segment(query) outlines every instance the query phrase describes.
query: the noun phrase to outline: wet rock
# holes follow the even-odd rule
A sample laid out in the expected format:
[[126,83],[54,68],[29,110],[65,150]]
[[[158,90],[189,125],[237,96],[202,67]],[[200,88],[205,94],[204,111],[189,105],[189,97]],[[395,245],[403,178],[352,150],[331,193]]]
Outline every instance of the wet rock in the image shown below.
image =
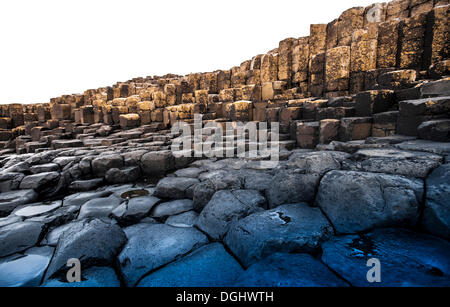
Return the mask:
[[188,199],[179,199],[181,200],[177,200],[169,202],[162,203],[156,206],[153,211],[151,215],[152,217],[157,218],[162,218],[170,216],[175,215],[192,210],[193,208],[193,204],[192,200]]
[[41,203],[31,204],[13,212],[13,214],[14,214],[21,217],[28,218],[35,216],[36,216],[47,213],[53,211],[62,206],[62,201],[53,201],[55,202],[45,203]]
[[41,236],[44,226],[42,223],[25,221],[8,225],[0,228],[0,257],[6,256],[23,251],[37,244]]
[[194,228],[179,228],[173,227],[163,224],[142,223],[126,228],[125,232],[128,238],[128,242],[120,254],[118,258],[123,279],[127,286],[134,286],[140,279],[143,276],[149,272],[182,256],[199,247],[208,243],[207,237]]
[[166,177],[159,181],[156,187],[155,196],[163,198],[176,199],[180,199],[187,198],[188,190],[195,185],[199,183],[199,180],[194,178],[174,177]]
[[37,216],[32,217],[27,219],[27,221],[33,221],[45,224],[47,228],[48,227],[57,227],[70,221],[76,218],[79,212],[79,206],[65,206],[57,209],[53,211]]
[[252,190],[264,191],[270,188],[273,179],[272,175],[265,172],[248,170],[244,172],[243,171],[242,176],[244,181],[244,185],[245,189]]
[[434,170],[426,180],[426,199],[423,220],[423,224],[426,230],[430,233],[450,240],[450,168],[450,164],[445,164]]
[[440,165],[443,161],[443,157],[429,153],[406,151],[388,148],[386,149],[365,149],[357,151],[350,160],[344,162],[344,169],[359,171],[384,173],[402,175],[409,177],[425,178],[432,170]]
[[12,191],[8,192],[0,193],[0,216],[6,216],[11,212],[17,207],[34,201],[37,199],[38,195],[34,190],[31,189],[29,190]]
[[139,179],[141,172],[140,173],[140,168],[136,166],[130,166],[132,167],[122,168],[124,169],[113,168],[108,170],[105,175],[105,180],[109,183],[115,184],[118,183],[122,183],[133,182]]
[[46,287],[108,287],[120,287],[120,282],[113,268],[107,267],[92,267],[81,271],[82,278],[81,282],[68,283],[64,278],[60,278],[63,280],[55,279],[50,279],[41,286]]
[[377,227],[400,226],[414,226],[418,222],[419,208],[423,195],[424,189],[422,180],[393,175],[348,171],[331,171],[324,176],[320,184],[316,202],[330,220],[338,233],[353,233],[372,229]]
[[226,236],[224,242],[230,249],[240,260],[243,265],[247,267],[276,252],[311,252],[317,249],[321,243],[329,238],[333,234],[333,229],[327,220],[318,208],[313,208],[303,203],[279,206],[278,208],[262,212],[255,213],[244,218],[233,224]]
[[[405,286],[447,286],[450,281],[450,265],[448,259],[450,252],[450,245],[447,241],[427,235],[400,229],[381,229],[365,235],[351,235],[340,237],[335,237],[322,245],[323,250],[322,261],[333,270],[354,286],[368,287],[373,286],[388,286],[392,287]],[[369,269],[366,262],[371,258],[379,259],[381,266],[381,282],[368,283],[366,276]]]
[[205,232],[211,237],[216,240],[220,240],[227,232],[232,223],[253,213],[263,211],[262,207],[266,204],[266,201],[260,192],[252,190],[224,190],[216,192],[212,198],[202,211],[198,219],[196,224],[198,228]]
[[40,285],[43,276],[53,254],[54,249],[50,247],[40,247],[36,248],[32,248],[28,250],[23,254],[16,254],[3,260],[0,259],[0,287],[36,287]]
[[192,227],[194,226],[197,221],[198,217],[198,213],[194,211],[190,211],[179,214],[171,216],[166,219],[165,224],[175,227],[187,228]]
[[278,172],[273,178],[270,188],[265,192],[269,203],[269,208],[274,208],[280,205],[288,203],[305,202],[312,202],[314,199],[316,189],[319,183],[320,178],[320,174],[306,174],[298,173],[292,170],[284,170]]
[[58,172],[44,172],[46,173],[42,173],[26,176],[25,176],[21,182],[20,187],[20,189],[34,189],[40,191],[45,189],[58,182],[60,175]]
[[146,277],[139,282],[138,287],[221,287],[232,286],[237,277],[244,271],[237,261],[230,255],[226,251],[220,243],[214,243],[202,247],[181,259],[175,262],[170,264]]
[[72,224],[70,228],[63,232],[59,239],[54,256],[46,273],[46,280],[63,271],[66,269],[67,260],[71,258],[77,258],[81,260],[82,267],[87,268],[93,266],[112,264],[116,256],[121,250],[127,240],[126,236],[119,226],[101,221],[97,219],[86,219]]
[[160,202],[160,199],[152,196],[144,196],[142,197],[132,198],[115,208],[112,212],[112,217],[118,221],[121,226],[126,226],[131,225],[136,223],[140,220],[149,215],[152,209],[156,204]]
[[250,266],[237,280],[234,286],[239,287],[344,287],[349,285],[335,275],[332,271],[328,269],[325,265],[308,254],[290,254],[276,253]]
[[90,200],[85,203],[81,208],[77,219],[81,220],[87,218],[108,218],[111,213],[115,209],[121,204],[122,200],[114,195],[104,198],[99,198]]

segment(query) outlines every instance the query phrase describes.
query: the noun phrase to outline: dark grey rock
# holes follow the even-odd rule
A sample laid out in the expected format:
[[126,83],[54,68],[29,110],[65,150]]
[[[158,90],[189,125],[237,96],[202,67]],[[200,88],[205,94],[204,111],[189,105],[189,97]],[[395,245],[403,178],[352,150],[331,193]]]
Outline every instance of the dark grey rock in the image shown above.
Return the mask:
[[105,176],[105,180],[109,183],[122,183],[133,182],[139,179],[141,172],[140,173],[140,168],[137,166],[131,166],[129,167],[120,169],[116,168],[109,169],[106,173]]
[[163,198],[176,199],[182,199],[187,197],[187,193],[188,189],[195,185],[199,183],[199,180],[194,178],[174,177],[166,177],[161,180],[157,184],[155,192],[155,196]]
[[58,182],[60,175],[58,172],[44,172],[46,173],[42,173],[26,176],[25,176],[21,182],[20,187],[20,189],[34,189],[39,191],[49,187],[57,182]]
[[46,273],[46,279],[50,278],[59,273],[65,270],[68,259],[73,258],[77,258],[81,261],[82,267],[87,268],[93,266],[112,264],[116,256],[121,250],[127,240],[126,236],[119,226],[101,221],[97,219],[87,219],[75,223],[60,235],[54,256]]
[[269,203],[269,208],[274,208],[280,205],[288,203],[305,202],[313,202],[315,194],[320,178],[320,174],[304,174],[296,172],[292,170],[280,170],[273,178],[270,188],[265,192]]
[[55,202],[41,203],[37,203],[24,206],[17,210],[17,209],[13,211],[13,214],[26,218],[30,218],[31,217],[40,215],[53,211],[62,206],[62,201],[53,201]]
[[38,195],[34,190],[30,189],[31,190],[23,190],[0,193],[0,217],[4,217],[14,210],[18,206],[30,203],[37,199]]
[[366,149],[357,151],[350,160],[344,162],[344,169],[351,170],[369,172],[375,172],[401,175],[411,177],[425,178],[433,169],[437,167],[443,162],[443,158],[438,155],[430,153],[407,151],[389,148],[384,149]]
[[22,251],[27,249],[37,244],[44,228],[42,223],[25,221],[8,225],[4,227],[0,228],[0,257],[11,255]]
[[123,158],[118,154],[113,154],[109,155],[105,155],[99,156],[99,157],[92,160],[91,164],[93,173],[98,176],[101,177],[105,175],[107,171],[113,168],[119,168],[123,167],[124,161],[123,163]]
[[252,190],[223,190],[215,193],[210,201],[201,212],[197,221],[196,226],[200,229],[205,232],[211,237],[216,240],[220,240],[227,232],[232,223],[253,213],[263,211],[262,207],[266,204],[266,201],[260,192]]
[[422,180],[409,178],[401,176],[376,173],[371,173],[348,171],[331,171],[324,176],[320,184],[316,202],[330,220],[338,233],[354,233],[368,230],[379,227],[402,226],[414,226],[418,223],[420,205],[423,195],[424,184]]
[[278,208],[262,212],[255,213],[234,223],[226,235],[224,242],[230,249],[240,260],[243,265],[247,267],[276,252],[312,252],[318,248],[322,242],[328,239],[333,234],[333,229],[321,212],[319,208],[313,208],[303,203],[298,204],[291,204],[280,206]]
[[90,191],[95,189],[99,187],[103,182],[103,178],[94,178],[96,179],[84,180],[78,180],[74,181],[69,185],[69,189],[73,191]]

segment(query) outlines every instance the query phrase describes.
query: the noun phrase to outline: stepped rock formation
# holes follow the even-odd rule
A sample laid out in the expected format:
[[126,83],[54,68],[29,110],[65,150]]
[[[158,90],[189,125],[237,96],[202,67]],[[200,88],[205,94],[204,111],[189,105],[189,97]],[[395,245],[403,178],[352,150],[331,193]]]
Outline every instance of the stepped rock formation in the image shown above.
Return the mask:
[[[280,42],[278,48],[224,71],[138,78],[106,87],[51,99],[49,103],[0,105],[0,286],[166,286],[280,286],[336,286],[450,285],[450,167],[450,49],[449,2],[445,0],[395,0],[391,2],[349,9],[328,24],[311,25],[309,37],[288,38]],[[250,153],[253,144],[260,145],[262,140],[234,142],[243,133],[235,122],[269,124],[269,144],[279,144],[278,161],[273,167],[261,167],[262,157],[198,157],[193,153],[212,142],[205,138],[189,140],[188,155],[178,156],[171,150],[174,143],[187,136],[171,129],[180,121],[192,128],[198,115],[202,115],[201,131],[205,137],[231,124],[233,135],[220,136],[221,146],[213,146],[212,153],[237,152],[241,145]],[[366,261],[377,257],[392,275],[379,284],[365,280]],[[84,270],[81,284],[66,283],[66,260],[80,256]]]

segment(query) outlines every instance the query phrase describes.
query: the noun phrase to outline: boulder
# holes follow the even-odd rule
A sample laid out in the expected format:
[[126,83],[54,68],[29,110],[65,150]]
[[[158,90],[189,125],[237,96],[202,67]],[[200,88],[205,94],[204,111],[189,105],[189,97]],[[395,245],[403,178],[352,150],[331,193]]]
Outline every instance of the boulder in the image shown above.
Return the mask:
[[38,191],[41,191],[47,188],[48,188],[58,182],[60,175],[58,172],[45,172],[43,173],[35,174],[33,175],[25,176],[21,182],[20,187],[20,189],[34,189]]
[[374,173],[347,171],[331,171],[325,175],[321,181],[316,199],[316,203],[323,211],[329,219],[338,233],[354,233],[368,230],[379,227],[400,226],[415,226],[418,221],[421,203],[424,191],[424,185],[422,180],[409,178],[403,176]]
[[150,176],[158,176],[163,175],[170,170],[174,168],[175,163],[173,155],[170,151],[160,151],[156,152],[151,152],[144,154],[141,158],[142,169],[145,175]]
[[266,201],[260,192],[252,190],[223,190],[215,193],[212,198],[202,211],[197,221],[196,226],[201,230],[206,233],[212,238],[216,240],[221,240],[228,230],[232,223],[256,212],[263,211],[262,207],[266,205]]
[[157,184],[155,192],[155,196],[163,198],[176,199],[183,199],[188,197],[190,193],[189,194],[189,190],[194,188],[194,186],[200,182],[199,180],[194,178],[174,177],[166,177],[161,180]]
[[[400,229],[381,229],[367,234],[342,236],[333,238],[322,245],[323,252],[322,261],[330,268],[352,285],[360,287],[390,287],[447,286],[450,281],[450,265],[448,259],[450,248],[450,242],[427,235]],[[372,258],[376,258],[380,261],[381,269],[381,282],[369,283],[367,279],[368,270],[367,261]]]
[[44,227],[43,223],[25,221],[12,224],[0,228],[0,257],[11,255],[22,251],[34,246],[38,243]]
[[109,154],[111,155],[106,155],[100,156],[91,161],[92,166],[92,170],[95,175],[101,177],[103,177],[107,172],[109,170],[113,168],[119,168],[123,167],[124,162],[122,156],[118,154]]
[[120,252],[127,240],[126,236],[119,226],[104,222],[98,219],[87,219],[73,223],[70,228],[63,232],[60,237],[53,257],[45,276],[45,280],[57,275],[58,273],[62,273],[67,269],[66,265],[69,258],[78,258],[81,262],[83,268],[87,269],[88,267],[102,265],[109,265],[113,263],[116,255]]
[[214,243],[202,247],[181,259],[168,265],[161,269],[145,277],[139,282],[138,287],[228,287],[232,286],[237,277],[244,272],[237,261],[231,255],[227,253],[223,246],[219,243]]
[[311,202],[314,200],[315,192],[320,180],[320,175],[316,173],[314,174],[304,174],[295,172],[295,170],[281,170],[273,177],[272,182],[269,188],[266,192],[266,196],[268,200],[270,209],[283,204],[295,202]]
[[318,208],[313,208],[303,203],[279,206],[278,208],[262,212],[257,212],[242,219],[233,224],[226,236],[224,242],[245,267],[249,266],[276,252],[312,252],[316,250],[322,242],[327,240],[333,234],[333,229],[325,217]]
[[435,120],[423,122],[417,129],[418,134],[419,138],[439,142],[450,142],[450,119],[443,119],[441,120]]
[[177,228],[163,224],[141,223],[125,228],[125,232],[128,238],[128,242],[120,254],[118,259],[123,280],[127,286],[135,286],[140,279],[146,274],[208,243],[207,237],[194,228]]
[[107,171],[105,175],[105,180],[109,183],[115,184],[120,183],[124,183],[133,182],[137,181],[140,177],[141,171],[140,173],[140,168],[137,166],[132,166],[120,169],[116,168],[112,168]]

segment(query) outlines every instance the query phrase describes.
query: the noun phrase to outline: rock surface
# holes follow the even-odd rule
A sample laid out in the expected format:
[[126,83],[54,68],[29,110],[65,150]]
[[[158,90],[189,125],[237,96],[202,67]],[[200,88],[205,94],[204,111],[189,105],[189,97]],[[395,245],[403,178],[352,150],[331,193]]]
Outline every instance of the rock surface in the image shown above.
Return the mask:
[[[448,258],[450,251],[450,245],[447,241],[429,236],[400,229],[380,229],[366,235],[351,235],[333,238],[322,246],[323,250],[322,261],[329,267],[353,285],[362,287],[375,286],[395,287],[402,286],[445,286],[449,284],[450,278],[450,265]],[[366,276],[368,271],[367,262],[371,258],[378,258],[381,264],[381,283],[368,283]]]
[[[229,287],[233,285],[237,277],[244,272],[237,261],[230,255],[226,251],[222,245],[218,243],[214,243],[201,247],[190,254],[175,262],[168,265],[144,278],[139,282],[138,287]],[[220,266],[216,265],[220,262]]]
[[386,227],[394,225],[414,226],[418,222],[421,203],[424,191],[424,185],[421,180],[392,175],[349,171],[331,171],[325,175],[320,184],[316,201],[318,205],[329,219],[338,233],[354,233],[368,230],[378,227]]
[[310,252],[316,250],[322,242],[326,240],[332,235],[333,231],[331,226],[327,220],[322,214],[318,208],[311,208],[305,203],[284,205],[274,209],[263,212],[255,213],[233,224],[223,241],[240,260],[243,265],[247,267],[275,252],[290,252],[297,251]]

